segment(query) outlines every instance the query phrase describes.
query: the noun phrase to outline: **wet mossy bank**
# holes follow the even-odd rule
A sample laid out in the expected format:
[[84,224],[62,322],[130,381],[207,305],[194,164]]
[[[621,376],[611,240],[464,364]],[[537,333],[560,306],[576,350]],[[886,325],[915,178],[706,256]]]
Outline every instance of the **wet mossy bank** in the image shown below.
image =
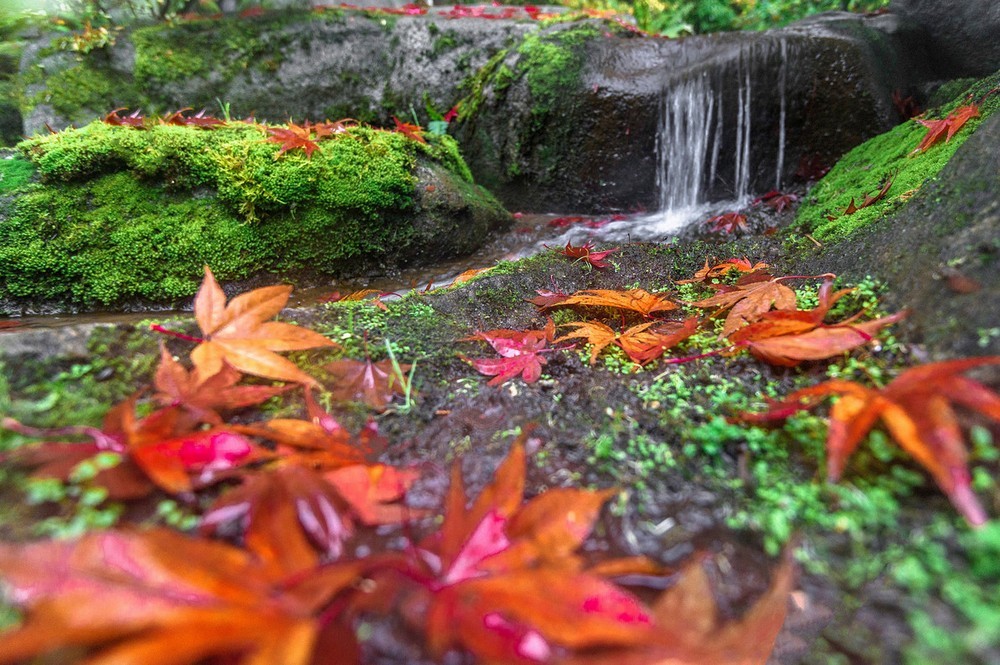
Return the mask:
[[[224,281],[244,280],[266,272],[309,281],[340,275],[379,274],[408,263],[434,261],[470,253],[493,231],[503,228],[511,218],[489,193],[474,184],[452,138],[429,135],[425,144],[399,133],[355,127],[319,142],[311,157],[298,148],[280,154],[266,127],[249,123],[231,123],[211,130],[151,123],[144,129],[93,123],[83,128],[37,138],[19,144],[24,157],[2,161],[6,183],[12,187],[0,205],[0,300],[6,313],[38,311],[47,306],[67,308],[121,307],[134,300],[165,304],[194,294],[204,265],[210,265]],[[38,182],[22,184],[35,169]]]
[[[336,357],[384,359],[389,348],[400,362],[415,363],[413,399],[375,417],[387,444],[384,461],[421,464],[423,477],[410,500],[423,507],[440,506],[448,461],[464,456],[471,492],[483,486],[506,451],[510,435],[536,422],[539,444],[529,475],[529,495],[555,486],[620,486],[625,492],[612,511],[619,515],[600,524],[594,547],[622,553],[644,553],[673,565],[701,548],[713,551],[732,567],[724,579],[724,608],[736,615],[766,584],[769,557],[799,531],[802,603],[792,614],[776,663],[925,662],[929,654],[953,662],[989,662],[994,654],[996,613],[988,599],[1000,589],[1000,571],[988,564],[1000,545],[996,521],[971,532],[922,470],[878,432],[866,441],[837,485],[823,482],[825,422],[819,415],[801,414],[776,430],[735,424],[726,419],[742,410],[763,408],[763,396],[777,397],[830,377],[883,384],[920,354],[890,331],[875,344],[833,361],[780,370],[745,355],[670,366],[656,363],[637,373],[620,353],[605,353],[594,367],[584,347],[547,354],[542,379],[529,385],[517,379],[494,389],[461,358],[489,355],[484,343],[460,340],[479,329],[541,327],[548,316],[526,301],[540,289],[628,288],[667,289],[680,301],[704,295],[699,287],[674,285],[700,268],[706,257],[751,256],[769,261],[778,275],[787,267],[777,242],[758,236],[733,243],[630,244],[611,255],[613,268],[592,271],[553,252],[527,260],[503,263],[467,284],[388,301],[383,309],[370,302],[345,302],[286,312],[284,318],[324,333],[344,347],[339,351],[294,353],[297,363],[329,386],[323,366]],[[63,332],[23,332],[0,339],[22,340],[20,353],[6,358],[0,404],[6,414],[33,425],[98,424],[106,408],[151,382],[161,338],[179,358],[190,354],[191,344],[158,336],[139,325],[95,328],[72,352],[53,356],[45,350]],[[992,517],[1000,513],[995,428],[979,427],[970,436],[976,489]],[[119,514],[109,505],[80,505],[70,492],[44,528],[49,534],[94,528]],[[836,318],[862,309],[877,314],[880,288],[870,279],[839,306]],[[302,395],[290,393],[239,419],[302,416]],[[359,404],[340,404],[336,413],[351,430],[361,427],[370,412]],[[708,330],[674,351],[687,356],[719,343]],[[22,512],[3,524],[7,536],[27,537],[31,528]],[[817,280],[798,283],[798,296],[804,307],[815,303]],[[45,494],[8,470],[8,491]],[[197,335],[193,320],[170,321],[169,328]],[[0,446],[26,443],[26,438],[3,433]],[[566,310],[551,312],[558,324],[577,318]],[[952,626],[946,634],[921,628],[928,623]],[[165,508],[150,523],[173,514]]]

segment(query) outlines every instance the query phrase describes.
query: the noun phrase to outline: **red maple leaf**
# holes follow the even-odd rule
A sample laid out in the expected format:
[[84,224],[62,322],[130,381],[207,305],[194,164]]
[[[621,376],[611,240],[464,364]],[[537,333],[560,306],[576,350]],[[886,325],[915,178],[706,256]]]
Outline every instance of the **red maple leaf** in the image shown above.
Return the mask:
[[944,119],[934,120],[915,119],[915,121],[925,126],[928,130],[921,142],[911,154],[924,152],[944,138],[947,143],[953,135],[959,131],[966,122],[975,117],[979,117],[979,107],[975,103],[957,108]]
[[307,121],[303,126],[289,122],[286,128],[276,127],[268,127],[267,131],[269,135],[266,141],[279,144],[281,147],[276,155],[280,155],[290,150],[299,149],[303,150],[309,158],[319,147],[312,137],[312,129]]
[[740,213],[736,212],[731,212],[713,217],[703,222],[711,227],[711,231],[718,233],[725,233],[730,234],[739,231],[743,231],[747,230],[746,217]]
[[400,133],[409,138],[420,143],[427,143],[422,134],[423,130],[419,125],[400,121],[397,117],[393,116],[395,124],[394,132]]
[[104,123],[116,126],[124,126],[142,129],[145,128],[145,118],[140,115],[141,111],[137,110],[125,117],[119,116],[117,112],[127,110],[123,107],[114,110],[107,114],[103,119]]
[[407,372],[412,368],[410,364],[394,364],[390,358],[374,363],[369,358],[363,361],[345,359],[334,361],[323,368],[337,380],[329,387],[334,400],[359,401],[378,411],[383,411],[395,395],[406,395],[410,388]]
[[827,443],[829,480],[836,481],[842,473],[846,462],[878,420],[882,420],[894,440],[932,474],[939,487],[971,524],[978,526],[986,522],[986,515],[972,490],[967,465],[967,455],[958,420],[951,403],[974,410],[996,421],[1000,421],[1000,397],[985,386],[960,374],[980,366],[1000,363],[1000,356],[989,356],[932,363],[906,369],[883,389],[873,389],[847,380],[832,380],[794,392],[781,401],[772,403],[766,413],[742,414],[739,419],[750,422],[764,422],[784,419],[797,411],[812,408],[828,397],[835,396],[839,398],[831,409]]
[[554,339],[554,324],[550,318],[544,330],[519,331],[508,329],[498,329],[477,333],[460,341],[481,340],[489,343],[501,358],[472,359],[459,356],[484,375],[493,376],[487,385],[495,386],[519,375],[527,383],[534,383],[541,375],[541,366],[548,362],[541,354],[552,349],[546,348],[548,342]]
[[580,246],[573,246],[568,240],[566,246],[559,250],[555,250],[559,253],[575,261],[582,261],[587,263],[596,268],[601,269],[611,266],[608,262],[604,260],[608,255],[619,250],[619,248],[615,248],[598,252],[593,252],[594,246],[593,242],[588,242]]

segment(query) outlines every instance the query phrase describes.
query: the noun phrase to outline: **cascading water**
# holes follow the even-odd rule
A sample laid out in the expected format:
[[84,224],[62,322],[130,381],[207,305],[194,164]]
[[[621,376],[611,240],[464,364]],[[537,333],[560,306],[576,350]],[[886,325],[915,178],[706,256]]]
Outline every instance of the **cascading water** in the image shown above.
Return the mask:
[[[707,202],[709,196],[725,192],[725,198],[742,201],[748,197],[754,184],[754,162],[764,152],[776,159],[774,187],[779,189],[784,168],[788,43],[782,38],[774,47],[747,46],[730,63],[677,80],[668,85],[663,97],[657,143],[657,179],[660,213],[669,213],[698,206]],[[778,120],[776,148],[755,145],[753,132],[759,123],[753,112],[762,102],[754,98],[754,69],[763,65],[778,68],[775,89],[780,99],[770,118]],[[720,154],[728,156],[720,162]]]

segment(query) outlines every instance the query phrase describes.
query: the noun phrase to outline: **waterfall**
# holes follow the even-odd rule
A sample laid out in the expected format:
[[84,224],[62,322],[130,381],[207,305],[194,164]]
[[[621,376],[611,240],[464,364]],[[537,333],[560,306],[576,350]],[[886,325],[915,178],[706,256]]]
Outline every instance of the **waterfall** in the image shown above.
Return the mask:
[[[657,177],[661,210],[670,210],[694,206],[700,201],[707,160],[711,151],[711,166],[712,178],[716,169],[719,146],[719,129],[713,130],[713,111],[718,104],[706,74],[673,86],[665,97],[657,139],[657,151],[659,158]],[[721,123],[721,99],[718,118]],[[710,143],[714,133],[714,146],[710,147]]]
[[[692,207],[705,202],[710,192],[725,191],[727,197],[740,201],[747,198],[761,165],[775,159],[775,189],[780,188],[785,159],[787,103],[786,99],[788,47],[786,39],[782,38],[774,44],[747,45],[729,62],[675,79],[667,85],[662,101],[656,146],[657,156],[657,182],[660,211],[669,211]],[[761,98],[755,99],[752,82],[761,80],[761,65],[768,67],[775,86],[763,91]],[[776,145],[753,144],[753,129],[758,126],[764,135],[777,137]],[[754,116],[753,109],[765,112],[765,116]],[[731,155],[731,160],[720,160],[720,154]],[[772,88],[778,99],[769,98]]]

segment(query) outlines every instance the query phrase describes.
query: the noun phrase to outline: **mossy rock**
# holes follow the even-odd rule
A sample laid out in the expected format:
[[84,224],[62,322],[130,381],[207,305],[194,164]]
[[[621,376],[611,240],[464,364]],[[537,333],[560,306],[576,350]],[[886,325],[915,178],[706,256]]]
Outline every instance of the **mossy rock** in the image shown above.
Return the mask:
[[332,276],[377,274],[408,263],[449,258],[474,251],[492,231],[509,223],[509,214],[484,190],[472,184],[452,138],[431,136],[425,145],[397,133],[358,127],[323,143],[309,158],[299,149],[281,154],[262,126],[236,122],[213,131],[159,124],[140,129],[96,123],[23,142],[19,147],[32,162],[26,174],[24,160],[10,160],[8,170],[25,180],[37,169],[42,181],[21,187],[0,204],[0,297],[7,312],[34,311],[48,303],[80,308],[119,306],[133,300],[168,303],[194,294],[206,264],[223,280],[243,280],[264,272],[313,281]]
[[[981,101],[979,118],[972,119],[948,142],[940,143],[921,154],[910,155],[928,130],[911,121],[862,145],[843,159],[810,193],[789,236],[789,245],[796,248],[796,270],[814,272],[830,271],[856,279],[869,274],[886,281],[891,304],[912,309],[907,324],[936,356],[1000,354],[1000,328],[997,317],[1000,306],[1000,214],[996,205],[1000,182],[1000,100],[994,92]],[[878,179],[896,173],[885,199],[852,215],[839,217],[831,222],[822,217],[824,210],[841,210],[852,194],[856,198],[878,185]],[[1000,72],[980,81],[945,106],[928,113],[928,117],[943,117],[957,106],[977,99],[1000,84]],[[822,246],[817,246],[802,235],[809,232]]]

